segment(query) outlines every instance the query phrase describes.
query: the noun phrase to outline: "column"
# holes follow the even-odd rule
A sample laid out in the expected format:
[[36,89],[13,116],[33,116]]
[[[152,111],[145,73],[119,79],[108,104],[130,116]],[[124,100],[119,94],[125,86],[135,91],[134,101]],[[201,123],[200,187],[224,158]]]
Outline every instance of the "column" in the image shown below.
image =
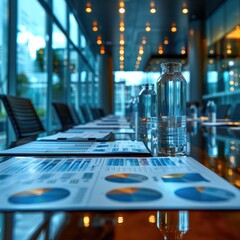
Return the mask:
[[113,94],[114,89],[113,74],[113,68],[112,57],[110,56],[104,55],[100,55],[98,56],[99,70],[99,107],[103,109],[106,115],[107,114],[113,113],[113,105],[114,101]]
[[190,101],[196,101],[202,104],[202,98],[204,91],[204,82],[206,77],[207,57],[207,42],[205,34],[205,22],[200,20],[191,20],[189,26],[189,50],[188,48],[189,55],[189,59],[190,81]]

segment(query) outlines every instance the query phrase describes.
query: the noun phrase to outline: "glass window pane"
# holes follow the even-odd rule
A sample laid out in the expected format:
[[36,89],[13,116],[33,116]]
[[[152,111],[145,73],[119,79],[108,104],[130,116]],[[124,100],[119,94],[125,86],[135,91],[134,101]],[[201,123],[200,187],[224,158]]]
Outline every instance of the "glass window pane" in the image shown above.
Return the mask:
[[[0,15],[0,87],[1,85],[0,92],[1,94],[6,93],[7,83],[7,77],[6,79],[7,74],[6,69],[7,71],[7,37],[8,33],[7,28],[7,2],[7,0],[0,1],[0,10],[1,8]],[[6,130],[6,115],[5,110],[1,102],[0,104],[0,137],[2,140],[0,144],[0,149],[1,149],[5,148]],[[0,227],[1,229],[1,224]]]
[[53,0],[53,12],[54,14],[57,18],[61,24],[64,29],[66,29],[67,23],[66,19],[67,15],[66,10],[67,9],[66,2],[65,0]]
[[[26,0],[20,0],[19,3],[18,14],[17,37],[17,83],[16,95],[19,96],[31,99],[38,113],[42,120],[46,120],[47,84],[46,59],[46,39],[45,41],[46,33],[46,15],[44,10],[37,0],[30,1]],[[32,11],[33,8],[36,11]]]
[[68,69],[67,44],[67,40],[65,36],[62,32],[57,26],[55,23],[53,26],[53,40],[52,44],[53,54],[53,80],[52,78],[53,84],[53,101],[60,101],[64,102],[65,100],[66,94],[67,74]]
[[77,47],[78,45],[78,26],[77,22],[73,13],[71,13],[70,16],[70,37],[73,42]]
[[75,108],[78,109],[79,107],[79,98],[80,100],[79,93],[79,84],[78,59],[78,53],[72,46],[70,49],[70,71],[71,89],[71,103],[74,104]]

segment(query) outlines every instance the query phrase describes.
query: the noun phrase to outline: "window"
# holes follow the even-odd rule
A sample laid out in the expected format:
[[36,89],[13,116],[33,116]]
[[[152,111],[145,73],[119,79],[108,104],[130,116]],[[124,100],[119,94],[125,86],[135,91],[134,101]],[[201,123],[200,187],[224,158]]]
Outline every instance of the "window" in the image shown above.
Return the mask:
[[70,15],[70,37],[73,42],[77,47],[78,45],[78,25],[74,15],[73,14],[72,12]]
[[79,79],[78,58],[78,52],[72,47],[70,47],[70,67],[69,65],[70,71],[71,91],[71,104],[75,104],[74,105],[77,110],[79,107],[79,101],[80,97],[79,96],[80,90]]
[[46,39],[45,41],[46,33],[46,14],[39,2],[35,0],[32,1],[24,0],[19,1],[18,14],[17,37],[17,67],[16,90],[16,95],[22,97],[29,98],[32,100],[35,107],[41,119],[45,121],[46,119],[47,85],[46,52]]
[[56,17],[59,21],[64,29],[68,28],[67,27],[67,23],[66,19],[67,15],[66,12],[67,12],[66,10],[67,8],[65,0],[53,0],[53,12]]
[[[7,83],[7,34],[7,13],[7,5],[6,0],[2,1],[0,1],[0,10],[1,8],[0,15],[0,93],[6,93]],[[6,128],[6,115],[5,110],[1,102],[0,104],[0,138],[5,140],[6,138],[5,130]],[[4,148],[5,144],[5,141],[1,141],[0,148]]]
[[53,101],[64,102],[66,98],[67,76],[68,66],[67,45],[67,40],[65,36],[62,32],[57,26],[55,23],[53,26],[53,40],[52,44],[53,58],[53,77],[52,81],[53,87]]

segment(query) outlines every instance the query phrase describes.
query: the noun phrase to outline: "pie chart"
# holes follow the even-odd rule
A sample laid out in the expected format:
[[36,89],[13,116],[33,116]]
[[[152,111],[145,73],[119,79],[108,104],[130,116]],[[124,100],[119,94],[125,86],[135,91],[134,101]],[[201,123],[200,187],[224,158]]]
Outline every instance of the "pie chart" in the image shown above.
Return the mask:
[[194,201],[207,202],[213,202],[226,201],[230,200],[236,196],[231,192],[223,189],[211,187],[204,187],[198,186],[200,187],[192,187],[182,188],[178,190],[175,191],[175,194],[179,197],[185,199]]
[[15,204],[35,204],[52,202],[60,200],[65,198],[69,196],[70,194],[71,193],[67,190],[62,188],[39,188],[37,189],[33,189],[25,191],[19,192],[9,197],[9,202]]
[[130,202],[134,203],[139,202],[151,201],[159,199],[162,197],[162,194],[157,191],[150,189],[146,188],[142,188],[132,187],[130,188],[120,188],[109,191],[106,195],[109,199],[122,202]]
[[197,173],[185,173],[181,174],[170,174],[162,176],[162,180],[165,182],[192,182],[203,181],[208,182],[208,180],[204,178],[201,174]]
[[134,174],[122,173],[118,173],[120,174],[115,174],[107,176],[105,179],[106,180],[111,182],[120,183],[137,183],[145,181],[148,179],[146,176],[139,174]]

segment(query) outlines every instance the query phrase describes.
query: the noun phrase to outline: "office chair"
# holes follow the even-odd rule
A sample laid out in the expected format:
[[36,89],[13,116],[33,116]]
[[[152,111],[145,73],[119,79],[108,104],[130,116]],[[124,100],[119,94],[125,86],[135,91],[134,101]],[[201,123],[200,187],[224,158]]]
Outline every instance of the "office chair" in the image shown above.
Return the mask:
[[[64,103],[58,102],[53,102],[52,104],[56,112],[62,127],[61,130],[64,131],[74,126],[75,124],[73,117],[71,113],[71,111],[68,105]],[[77,121],[76,118],[75,121]]]
[[45,132],[45,130],[38,116],[30,99],[19,97],[1,94],[0,98],[2,101],[12,125],[16,136],[17,141],[24,139],[30,139],[27,141],[35,140],[39,134]]
[[216,112],[217,116],[217,119],[224,119],[228,117],[228,112],[230,108],[230,104],[219,104],[217,107],[217,114]]
[[89,122],[94,121],[94,118],[91,111],[90,107],[87,105],[81,105],[80,107],[83,114],[86,120],[86,122]]
[[240,103],[239,103],[237,104],[236,104],[231,114],[230,119],[233,121],[240,121]]
[[70,113],[74,122],[74,125],[77,125],[85,123],[83,121],[77,112],[77,111],[73,105],[69,105],[68,108],[69,106]]

